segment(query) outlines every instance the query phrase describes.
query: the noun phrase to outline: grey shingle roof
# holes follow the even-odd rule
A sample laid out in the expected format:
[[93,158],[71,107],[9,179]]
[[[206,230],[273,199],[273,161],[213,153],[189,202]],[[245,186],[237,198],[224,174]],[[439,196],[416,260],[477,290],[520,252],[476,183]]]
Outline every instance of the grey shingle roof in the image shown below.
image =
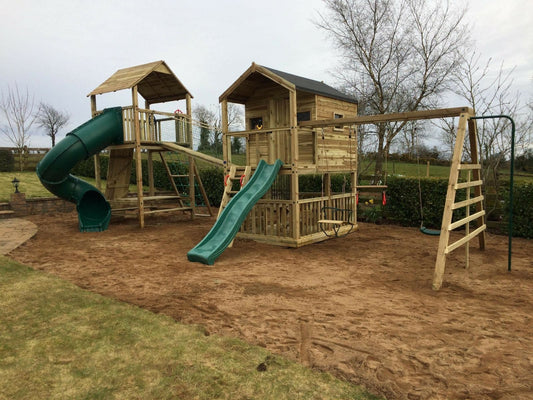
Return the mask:
[[330,86],[322,82],[306,78],[299,76],[274,69],[269,67],[263,66],[266,69],[295,85],[297,90],[313,93],[340,100],[352,103],[357,104],[357,100],[354,98],[345,94]]

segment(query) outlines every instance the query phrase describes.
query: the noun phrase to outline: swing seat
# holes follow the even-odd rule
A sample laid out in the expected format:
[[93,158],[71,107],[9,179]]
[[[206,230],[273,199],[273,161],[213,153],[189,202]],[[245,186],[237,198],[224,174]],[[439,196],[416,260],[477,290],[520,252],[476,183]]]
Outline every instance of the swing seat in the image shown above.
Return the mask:
[[420,227],[420,232],[424,233],[423,234],[435,236],[440,236],[440,230],[430,229],[423,226]]
[[[318,221],[320,228],[325,235],[329,237],[342,237],[347,235],[353,230],[354,224],[350,221],[352,213],[352,210],[348,209],[341,209],[333,207],[324,207],[320,210],[322,215],[331,215],[334,219],[322,219]],[[351,226],[349,230],[341,235],[339,234],[341,227],[347,225]],[[333,235],[329,233],[327,227],[331,226],[334,233]]]

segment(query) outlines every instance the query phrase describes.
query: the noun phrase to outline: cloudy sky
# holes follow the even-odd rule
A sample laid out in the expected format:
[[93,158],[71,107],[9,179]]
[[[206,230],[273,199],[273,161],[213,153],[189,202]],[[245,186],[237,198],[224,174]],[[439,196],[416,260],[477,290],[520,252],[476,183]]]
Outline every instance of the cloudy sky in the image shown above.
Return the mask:
[[[336,56],[323,32],[317,29],[312,22],[323,9],[322,0],[198,0],[194,1],[178,0],[93,0],[89,1],[73,0],[0,0],[2,23],[0,27],[0,90],[16,84],[34,95],[37,102],[42,101],[72,115],[67,132],[90,118],[89,93],[118,69],[163,59],[194,96],[193,103],[217,107],[218,98],[253,61],[263,65],[334,84],[328,72],[335,66]],[[479,51],[486,57],[492,57],[496,65],[504,61],[507,68],[515,67],[514,76],[515,85],[527,99],[533,97],[533,0],[470,0],[468,18]],[[128,92],[98,96],[98,108],[130,104]],[[49,146],[49,138],[35,131],[29,144],[34,147]],[[166,109],[172,111],[179,106],[175,103],[166,105]],[[11,146],[4,138],[0,138],[0,146]],[[446,104],[443,106],[460,106],[464,104]]]

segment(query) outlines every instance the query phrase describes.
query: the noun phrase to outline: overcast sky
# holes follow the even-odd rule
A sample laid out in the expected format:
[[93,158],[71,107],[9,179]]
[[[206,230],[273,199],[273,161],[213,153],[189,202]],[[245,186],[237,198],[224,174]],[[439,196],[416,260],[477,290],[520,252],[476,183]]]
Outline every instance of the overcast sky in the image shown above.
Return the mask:
[[[46,0],[0,0],[2,22],[0,26],[0,89],[16,84],[34,95],[37,102],[42,101],[71,114],[70,124],[63,134],[90,119],[90,103],[86,95],[119,69],[163,59],[193,95],[193,104],[218,106],[218,98],[254,61],[273,68],[334,84],[329,73],[336,64],[336,56],[324,34],[311,23],[323,9],[322,0],[271,0],[265,1],[243,0],[161,0],[146,1],[134,0]],[[470,0],[468,20],[479,51],[486,57],[492,57],[498,65],[502,60],[508,68],[515,66],[514,81],[526,99],[533,97],[533,0]],[[97,96],[98,107],[131,104],[130,93],[125,91],[121,94]],[[31,147],[49,147],[50,139],[35,131],[30,140]],[[158,109],[174,110],[179,105],[174,102]],[[0,138],[0,146],[12,146],[4,138]],[[465,104],[445,104],[442,106],[461,106]]]

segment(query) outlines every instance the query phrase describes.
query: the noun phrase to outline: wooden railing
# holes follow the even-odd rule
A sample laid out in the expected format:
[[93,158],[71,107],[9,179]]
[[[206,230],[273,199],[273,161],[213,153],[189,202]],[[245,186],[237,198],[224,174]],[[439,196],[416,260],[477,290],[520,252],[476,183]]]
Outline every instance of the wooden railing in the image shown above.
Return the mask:
[[[327,219],[331,217],[323,214],[322,210],[326,207],[342,210],[353,210],[355,203],[355,195],[348,193],[333,195],[330,197],[316,197],[299,201],[300,211],[300,232],[301,236],[304,236],[316,233],[321,231],[318,221],[325,218]],[[355,223],[356,216],[352,213],[346,213],[346,218],[350,218],[349,222]]]
[[[248,216],[241,228],[241,232],[250,234],[283,237],[289,238],[293,236],[294,228],[293,230],[291,215],[294,206],[290,200],[277,200],[263,199],[258,201]],[[354,209],[355,201],[355,196],[350,193],[334,195],[330,197],[316,197],[308,199],[299,200],[298,205],[300,208],[300,237],[317,233],[321,231],[318,221],[325,217],[322,212],[323,207],[331,207],[341,209]],[[355,223],[355,216],[353,212],[350,215],[350,222]]]
[[[163,112],[146,109],[139,109],[138,112],[141,142],[158,142],[162,141],[175,142],[179,144],[191,144],[192,140],[192,136],[189,121],[187,115]],[[124,142],[130,142],[135,141],[134,111],[132,106],[123,107]]]
[[291,201],[287,200],[259,200],[250,213],[241,228],[241,232],[250,233],[260,235],[283,237],[292,237],[292,232],[291,219],[290,217],[293,205]]

